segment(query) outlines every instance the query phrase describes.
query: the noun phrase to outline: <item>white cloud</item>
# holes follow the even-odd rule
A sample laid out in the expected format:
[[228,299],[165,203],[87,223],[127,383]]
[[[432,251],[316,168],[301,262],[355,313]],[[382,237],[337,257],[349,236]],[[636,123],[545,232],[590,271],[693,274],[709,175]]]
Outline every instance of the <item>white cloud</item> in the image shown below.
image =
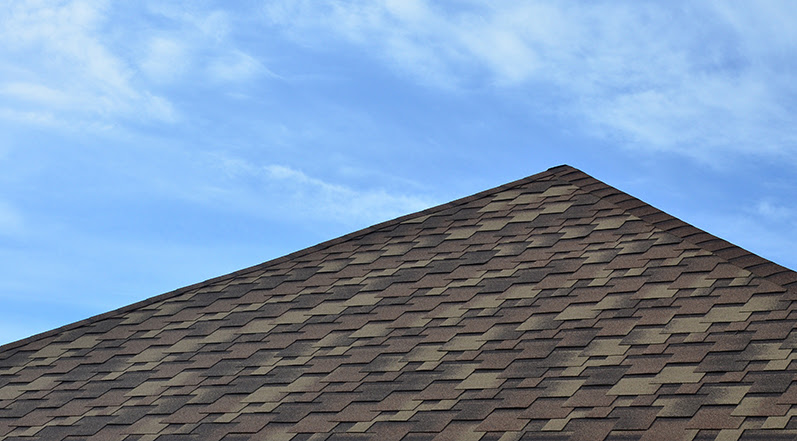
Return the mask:
[[[159,2],[151,4],[149,10],[140,11],[141,5],[124,5],[103,0],[78,0],[55,2],[33,1],[11,3],[0,10],[0,97],[3,101],[0,118],[30,124],[64,128],[111,127],[133,121],[174,123],[180,119],[180,111],[169,98],[170,87],[193,81],[200,83],[208,81],[235,83],[252,81],[264,74],[276,77],[254,56],[237,47],[230,34],[233,24],[229,13],[193,5]],[[160,20],[144,19],[159,14]]]
[[192,197],[197,199],[204,198],[207,203],[220,204],[233,204],[235,209],[256,210],[255,214],[268,217],[276,216],[280,219],[319,219],[330,220],[352,226],[361,226],[379,222],[429,207],[433,204],[425,198],[409,194],[398,194],[382,189],[359,189],[311,176],[298,169],[278,164],[259,165],[219,153],[207,157],[207,162],[222,173],[223,179],[215,180],[212,184],[192,192]]
[[[211,81],[235,83],[252,81],[262,74],[277,77],[256,58],[235,45],[230,36],[236,18],[224,10],[208,10],[195,6],[187,6],[182,2],[154,2],[147,5],[148,10],[171,21],[172,29],[152,29],[158,36],[152,37],[144,50],[145,56],[140,63],[141,70],[161,82],[172,82],[198,73]],[[246,17],[236,17],[243,21]]]
[[770,200],[761,200],[756,207],[755,213],[770,221],[780,221],[791,222],[797,225],[795,212],[792,208]]
[[229,52],[218,55],[210,61],[207,67],[210,77],[218,81],[231,82],[239,82],[249,80],[264,72],[268,71],[253,57],[238,50],[234,50]]
[[204,37],[214,41],[221,42],[226,40],[233,25],[230,14],[220,9],[207,10],[198,2],[188,3],[181,1],[157,0],[145,2],[145,7],[148,12],[167,19],[181,31],[197,32]]
[[0,55],[6,60],[0,70],[0,93],[17,101],[14,107],[7,105],[4,114],[31,122],[47,121],[51,113],[58,112],[61,118],[78,121],[82,118],[106,118],[119,115],[147,120],[173,120],[175,111],[167,100],[142,88],[133,81],[133,69],[110,49],[103,36],[108,3],[101,1],[76,1],[59,3],[30,1],[26,2],[15,2],[0,12],[0,41],[4,42]]
[[0,107],[0,119],[2,119],[16,123],[50,127],[64,128],[68,128],[67,124],[57,118],[53,113],[44,111],[27,111],[4,107]]
[[40,103],[56,107],[61,107],[69,102],[69,96],[61,91],[53,89],[44,85],[26,82],[8,82],[10,83],[0,84],[0,95],[4,95],[7,98]]
[[161,37],[152,37],[146,44],[144,51],[145,54],[138,67],[150,78],[159,83],[168,83],[174,81],[187,72],[190,62],[188,51],[184,43],[176,39]]
[[793,111],[797,95],[792,73],[797,66],[797,29],[789,23],[791,12],[787,3],[665,3],[640,5],[632,3],[463,2],[455,4],[423,1],[330,1],[284,0],[264,7],[266,19],[307,44],[326,45],[329,34],[369,48],[374,55],[420,82],[437,87],[465,90],[472,86],[481,89],[486,85],[531,90],[534,94],[553,95],[554,109],[535,107],[538,103],[528,102],[534,111],[561,113],[597,133],[636,148],[672,151],[706,160],[716,157],[717,151],[785,155],[797,160],[797,116]]

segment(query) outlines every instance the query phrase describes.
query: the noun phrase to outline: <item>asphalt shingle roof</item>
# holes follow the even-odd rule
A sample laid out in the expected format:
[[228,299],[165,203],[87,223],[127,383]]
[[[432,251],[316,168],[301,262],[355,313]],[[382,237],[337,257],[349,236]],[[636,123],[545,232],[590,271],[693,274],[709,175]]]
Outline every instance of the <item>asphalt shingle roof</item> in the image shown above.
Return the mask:
[[0,440],[139,440],[410,441],[433,440],[472,441],[559,440],[620,441],[797,440],[797,311],[797,274],[680,221],[573,168],[560,166],[517,182],[375,226],[257,266],[188,287],[0,348]]

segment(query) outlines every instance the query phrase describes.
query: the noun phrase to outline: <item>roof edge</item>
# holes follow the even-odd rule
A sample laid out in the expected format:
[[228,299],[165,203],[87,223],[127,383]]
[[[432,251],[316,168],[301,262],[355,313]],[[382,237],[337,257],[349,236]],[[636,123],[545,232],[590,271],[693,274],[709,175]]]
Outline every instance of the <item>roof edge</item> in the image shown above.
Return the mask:
[[716,254],[730,263],[786,288],[797,288],[797,272],[770,261],[739,246],[710,234],[679,219],[645,202],[599,180],[569,165],[559,165],[542,172],[520,179],[468,196],[379,223],[255,265],[158,295],[103,313],[18,340],[0,346],[1,353],[54,335],[138,309],[188,292],[264,269],[277,264],[309,254],[384,228],[396,225],[409,219],[428,215],[492,195],[539,179],[552,177],[576,186],[589,193],[608,201],[657,228]]
[[0,353],[46,338],[128,312],[180,295],[189,291],[198,289],[256,271],[262,270],[274,265],[314,252],[319,251],[354,238],[398,224],[412,218],[424,216],[473,201],[529,182],[563,173],[580,173],[585,176],[590,177],[578,169],[564,164],[552,167],[545,171],[523,178],[452,201],[382,222],[317,244],[249,267],[186,286],[127,305],[119,308],[74,322],[15,341],[0,345]]
[[610,202],[629,213],[662,230],[713,253],[732,264],[744,269],[759,277],[764,278],[785,288],[792,288],[797,287],[797,272],[782,266],[681,220],[637,198],[615,188],[575,168],[566,166],[561,166],[550,170],[557,170],[557,177],[574,185],[594,195]]

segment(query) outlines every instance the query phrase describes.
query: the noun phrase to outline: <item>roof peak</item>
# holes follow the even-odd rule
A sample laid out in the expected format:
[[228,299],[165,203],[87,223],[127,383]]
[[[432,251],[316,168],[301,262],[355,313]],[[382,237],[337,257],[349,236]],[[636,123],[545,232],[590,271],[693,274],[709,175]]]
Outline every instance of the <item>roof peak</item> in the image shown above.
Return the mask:
[[778,278],[784,285],[797,284],[797,274],[792,271],[682,221],[567,164],[561,164],[541,172],[464,197],[379,223],[258,264],[157,295],[134,303],[7,344],[0,346],[0,352],[86,325],[156,303],[184,293],[243,276],[283,262],[301,257],[367,234],[405,222],[411,219],[426,216],[496,194],[500,192],[543,179],[554,179],[574,185],[609,202],[671,234],[704,248],[740,267],[762,277]]
[[214,284],[241,277],[256,271],[260,271],[274,265],[303,256],[381,229],[397,225],[410,219],[426,216],[510,189],[543,179],[550,178],[569,183],[612,203],[632,214],[680,238],[707,249],[732,263],[763,277],[780,277],[784,284],[797,284],[797,274],[790,270],[686,223],[585,173],[577,168],[566,164],[561,164],[535,174],[464,197],[385,221],[252,266],[186,286],[158,295],[100,314],[13,342],[0,346],[0,351],[11,349],[37,340],[134,310],[176,296]]
[[312,439],[405,441],[426,438],[496,440],[509,431],[511,440],[575,439],[586,432],[595,441],[659,439],[769,439],[797,435],[789,409],[797,409],[795,350],[796,274],[689,225],[574,168],[563,165],[526,178],[346,235],[262,264],[190,286],[0,348],[0,439],[120,439],[147,434],[150,438],[218,441],[242,437],[297,441]]
[[525,184],[555,172],[566,173],[579,172],[581,171],[566,164],[562,164],[541,172],[467,196],[458,199],[384,221],[335,238],[330,239],[319,243],[261,263],[173,290],[103,313],[19,340],[0,346],[0,352],[20,346],[65,331],[137,309],[178,295],[210,285],[246,275],[252,272],[261,270],[275,264],[302,256],[377,230],[394,225],[413,218],[427,215],[434,212],[466,203],[470,201],[484,197],[499,191]]

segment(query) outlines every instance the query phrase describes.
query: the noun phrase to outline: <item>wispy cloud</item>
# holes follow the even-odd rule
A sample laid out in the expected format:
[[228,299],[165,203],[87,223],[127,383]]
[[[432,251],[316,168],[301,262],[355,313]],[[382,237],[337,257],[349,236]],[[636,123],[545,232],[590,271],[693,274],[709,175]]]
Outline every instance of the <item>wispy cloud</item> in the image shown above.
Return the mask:
[[149,78],[157,83],[170,83],[177,80],[186,73],[190,66],[190,60],[189,49],[182,41],[161,36],[156,36],[148,39],[142,50],[142,56],[139,62],[139,66],[142,72]]
[[0,64],[0,93],[4,98],[2,114],[12,119],[46,122],[52,112],[60,112],[66,118],[73,120],[86,116],[93,118],[120,115],[141,119],[172,120],[176,115],[169,100],[134,85],[134,70],[111,50],[101,37],[108,3],[99,1],[79,1],[58,3],[30,1],[9,3],[0,13],[0,39],[3,43],[0,55],[8,60],[18,60],[14,65],[9,62]]
[[675,152],[710,161],[718,151],[775,154],[797,159],[797,115],[792,111],[797,99],[797,87],[791,82],[797,38],[784,39],[782,35],[796,33],[788,23],[789,5],[782,3],[688,3],[644,4],[628,3],[466,2],[455,5],[423,1],[346,1],[324,2],[292,0],[268,4],[264,13],[267,20],[306,44],[325,44],[322,37],[311,41],[313,35],[330,35],[371,49],[374,55],[426,85],[464,91],[489,87],[532,90],[528,105],[535,111],[561,113],[580,121],[588,130],[632,147]]
[[62,91],[53,89],[47,86],[39,84],[24,82],[8,82],[0,86],[0,95],[3,95],[10,99],[16,99],[29,101],[43,104],[55,107],[62,107],[69,102],[70,97]]
[[754,213],[770,221],[791,223],[793,227],[797,227],[797,214],[792,207],[775,202],[771,200],[761,200],[758,204]]
[[[30,1],[11,3],[0,10],[0,61],[0,87],[0,118],[37,125],[60,127],[91,127],[102,121],[111,126],[123,124],[127,121],[172,123],[180,121],[183,113],[173,98],[174,87],[193,82],[201,85],[206,82],[238,83],[256,80],[260,75],[276,76],[254,56],[239,48],[230,34],[233,25],[227,12],[196,6],[189,7],[165,2],[154,2],[148,5],[134,4],[125,6],[102,0],[74,0],[62,2]],[[116,20],[125,13],[125,20]],[[149,20],[156,15],[161,20]]]
[[413,194],[404,194],[376,188],[359,189],[311,176],[296,168],[280,164],[257,164],[227,155],[218,153],[208,156],[208,160],[223,173],[224,179],[215,181],[201,192],[203,198],[214,203],[232,203],[236,209],[255,210],[257,215],[270,217],[275,216],[283,220],[287,218],[306,221],[321,219],[332,221],[349,226],[364,226],[387,220],[403,214],[417,211],[431,206],[432,202],[424,197]]
[[211,78],[217,81],[224,82],[239,82],[249,80],[254,78],[261,74],[265,73],[273,77],[277,76],[270,71],[264,66],[254,57],[238,50],[234,50],[216,57],[207,65],[207,70]]
[[145,72],[156,79],[169,81],[178,80],[187,76],[206,75],[207,79],[215,82],[236,83],[251,81],[263,75],[271,77],[279,77],[252,54],[237,46],[231,35],[237,20],[246,20],[245,11],[238,15],[219,9],[208,9],[195,5],[188,7],[183,3],[157,2],[149,2],[146,7],[150,12],[163,17],[172,24],[168,27],[149,30],[155,34],[141,51],[143,55],[141,65]]

